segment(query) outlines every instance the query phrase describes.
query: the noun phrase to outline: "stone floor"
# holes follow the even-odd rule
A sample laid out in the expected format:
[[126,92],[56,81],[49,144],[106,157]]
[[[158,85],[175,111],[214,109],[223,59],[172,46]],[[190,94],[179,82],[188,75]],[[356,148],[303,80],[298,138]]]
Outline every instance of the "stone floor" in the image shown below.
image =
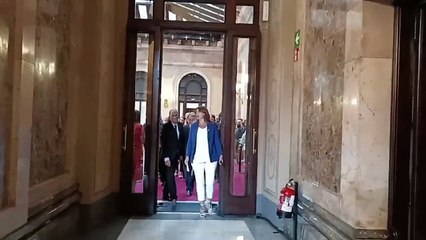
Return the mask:
[[118,239],[120,240],[147,239],[165,240],[170,239],[173,235],[173,240],[194,240],[198,239],[209,240],[221,239],[226,240],[254,240],[254,238],[245,222],[240,220],[158,220],[146,220],[130,219],[123,230]]
[[134,218],[129,220],[118,238],[120,240],[148,239],[165,240],[171,239],[176,240],[196,240],[200,239],[207,240],[247,240],[268,239],[272,240],[285,239],[284,236],[277,232],[266,221],[254,218],[223,218],[215,216],[204,219],[200,219],[198,214],[180,214],[167,216],[167,214],[144,219],[140,219]]
[[82,240],[103,239],[134,240],[134,239],[179,240],[196,240],[200,239],[205,240],[262,240],[266,239],[271,240],[286,240],[284,236],[276,231],[267,221],[253,217],[247,217],[243,218],[237,217],[229,217],[209,216],[205,219],[200,219],[198,214],[179,213],[173,214],[164,213],[148,217],[136,217],[128,219],[121,219],[114,223],[110,223],[77,238]]

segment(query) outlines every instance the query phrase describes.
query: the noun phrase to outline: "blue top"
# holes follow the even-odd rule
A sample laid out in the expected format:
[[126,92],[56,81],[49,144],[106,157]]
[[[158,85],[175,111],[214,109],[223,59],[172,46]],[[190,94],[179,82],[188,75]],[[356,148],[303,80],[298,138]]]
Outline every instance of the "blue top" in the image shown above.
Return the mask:
[[[222,145],[217,124],[212,122],[208,122],[207,125],[208,144],[209,148],[210,162],[217,162],[222,154],[223,155]],[[196,141],[199,124],[198,120],[192,124],[190,128],[188,139],[186,152],[186,156],[188,156],[191,163],[193,162],[196,149]]]

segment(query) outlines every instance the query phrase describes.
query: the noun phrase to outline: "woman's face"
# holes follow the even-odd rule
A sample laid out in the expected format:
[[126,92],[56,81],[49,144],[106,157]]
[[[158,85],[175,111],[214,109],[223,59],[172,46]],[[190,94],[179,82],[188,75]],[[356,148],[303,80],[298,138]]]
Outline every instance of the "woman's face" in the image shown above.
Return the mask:
[[197,110],[196,116],[197,120],[205,119],[204,118],[205,113],[204,115],[204,113]]

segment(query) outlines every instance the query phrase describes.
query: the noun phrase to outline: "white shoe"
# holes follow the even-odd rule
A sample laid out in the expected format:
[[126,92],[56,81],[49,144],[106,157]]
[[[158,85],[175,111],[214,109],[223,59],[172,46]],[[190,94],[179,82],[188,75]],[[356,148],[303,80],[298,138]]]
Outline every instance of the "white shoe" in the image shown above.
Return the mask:
[[205,205],[201,205],[200,208],[200,216],[201,218],[205,218],[207,213],[207,209]]
[[205,206],[207,210],[207,213],[210,215],[214,214],[213,213],[212,202],[210,201],[206,201]]

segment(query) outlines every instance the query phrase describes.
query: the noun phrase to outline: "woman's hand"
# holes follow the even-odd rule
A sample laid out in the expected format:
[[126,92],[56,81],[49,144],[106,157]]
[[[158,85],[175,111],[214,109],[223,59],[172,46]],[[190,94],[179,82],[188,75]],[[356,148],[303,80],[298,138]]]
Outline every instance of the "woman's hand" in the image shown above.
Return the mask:
[[186,166],[187,165],[188,167],[189,163],[189,158],[187,155],[184,162]]
[[220,155],[219,161],[219,165],[223,165],[223,155]]

